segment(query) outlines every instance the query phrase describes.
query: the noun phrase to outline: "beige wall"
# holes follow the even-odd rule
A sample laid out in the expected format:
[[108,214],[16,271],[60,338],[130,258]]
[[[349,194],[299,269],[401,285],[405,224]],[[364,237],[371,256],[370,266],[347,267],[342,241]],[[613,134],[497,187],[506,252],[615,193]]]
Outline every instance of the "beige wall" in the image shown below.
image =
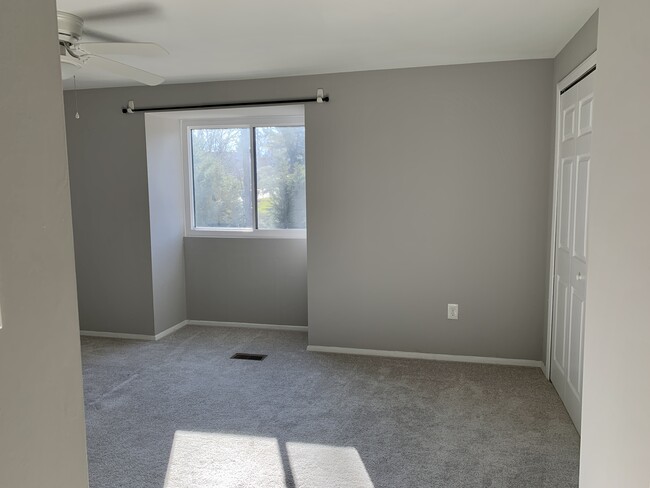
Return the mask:
[[3,317],[3,328],[0,332],[0,486],[4,488],[87,487],[87,475],[80,353],[67,164],[54,0],[27,2],[21,0],[5,0],[0,17],[0,197],[0,295]]
[[648,488],[650,484],[650,331],[650,219],[647,214],[650,207],[650,165],[648,161],[650,150],[650,97],[647,90],[650,85],[650,32],[646,23],[650,17],[650,3],[646,0],[602,0],[600,17],[593,158],[591,173],[589,234],[590,272],[587,298],[580,486],[586,488]]

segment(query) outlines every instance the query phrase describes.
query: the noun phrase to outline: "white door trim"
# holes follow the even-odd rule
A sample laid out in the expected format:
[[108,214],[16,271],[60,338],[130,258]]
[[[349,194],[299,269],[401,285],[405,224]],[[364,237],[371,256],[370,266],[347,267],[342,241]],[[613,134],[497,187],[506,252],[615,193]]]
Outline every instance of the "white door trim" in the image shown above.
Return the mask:
[[567,76],[556,85],[556,126],[554,156],[553,187],[551,240],[550,258],[548,274],[549,291],[548,294],[549,299],[547,305],[547,334],[546,355],[544,369],[545,376],[550,380],[550,373],[554,306],[555,300],[554,277],[555,273],[556,245],[557,210],[558,192],[558,170],[560,161],[561,125],[561,91],[576,81],[597,64],[597,52],[594,52],[582,63]]

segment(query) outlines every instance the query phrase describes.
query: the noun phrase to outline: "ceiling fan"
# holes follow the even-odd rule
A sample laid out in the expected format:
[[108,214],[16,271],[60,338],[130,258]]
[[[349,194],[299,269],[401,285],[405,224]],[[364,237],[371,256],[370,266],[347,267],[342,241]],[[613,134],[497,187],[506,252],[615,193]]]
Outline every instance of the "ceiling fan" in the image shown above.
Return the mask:
[[[101,70],[134,80],[147,85],[154,86],[165,81],[163,77],[105,57],[105,55],[160,56],[169,54],[164,48],[157,44],[148,42],[124,42],[120,39],[100,32],[84,28],[84,19],[104,20],[151,13],[152,8],[146,4],[142,4],[119,9],[112,9],[91,13],[83,17],[58,10],[57,14],[61,69],[63,79],[71,78],[79,70],[88,68]],[[87,36],[98,38],[109,42],[79,42]]]

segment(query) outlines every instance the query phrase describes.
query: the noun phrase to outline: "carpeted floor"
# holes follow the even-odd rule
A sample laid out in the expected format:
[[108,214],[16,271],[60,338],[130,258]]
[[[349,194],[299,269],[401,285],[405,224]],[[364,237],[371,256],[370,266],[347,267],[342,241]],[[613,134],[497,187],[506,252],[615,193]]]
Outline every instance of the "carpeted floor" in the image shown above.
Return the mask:
[[[561,488],[578,486],[579,437],[556,393],[539,369],[310,353],[306,351],[306,333],[188,326],[157,343],[82,337],[90,481],[91,488],[155,488],[252,487],[344,488],[476,487]],[[269,354],[262,362],[228,359],[236,352]]]

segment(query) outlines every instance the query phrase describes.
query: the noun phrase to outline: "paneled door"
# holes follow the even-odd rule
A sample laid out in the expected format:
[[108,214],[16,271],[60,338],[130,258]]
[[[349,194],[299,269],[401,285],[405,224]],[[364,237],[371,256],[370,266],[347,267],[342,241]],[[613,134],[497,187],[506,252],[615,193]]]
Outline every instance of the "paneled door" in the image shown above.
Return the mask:
[[583,367],[584,321],[588,271],[587,229],[594,93],[593,88],[594,76],[593,72],[560,96],[560,132],[558,179],[556,202],[556,229],[552,341],[550,378],[566,407],[576,427],[580,432],[582,401]]

